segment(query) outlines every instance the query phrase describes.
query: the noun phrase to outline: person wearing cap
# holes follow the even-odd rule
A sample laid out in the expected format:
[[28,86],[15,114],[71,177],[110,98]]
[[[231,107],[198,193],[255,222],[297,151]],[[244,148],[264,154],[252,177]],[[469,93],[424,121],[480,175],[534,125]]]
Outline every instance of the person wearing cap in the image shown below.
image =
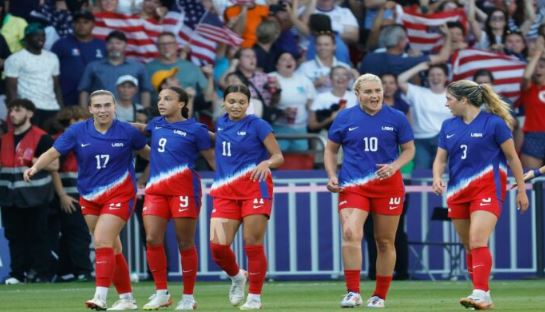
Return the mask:
[[149,107],[151,99],[150,93],[152,89],[150,83],[148,74],[143,64],[135,60],[126,58],[127,38],[123,32],[114,30],[106,38],[106,43],[107,57],[90,63],[86,67],[79,83],[78,88],[80,92],[79,104],[84,107],[88,104],[89,94],[95,90],[102,89],[107,90],[119,96],[116,89],[116,83],[118,78],[124,75],[130,75],[134,77],[138,80],[139,92],[139,101],[143,107]]
[[176,86],[181,87],[176,75],[179,71],[177,67],[172,68],[167,70],[159,70],[154,73],[151,77],[151,83],[153,88],[156,92],[160,92],[163,88],[172,86]]
[[78,105],[79,101],[78,83],[84,72],[86,66],[93,61],[103,59],[106,55],[106,50],[105,41],[93,38],[92,31],[95,25],[95,20],[93,14],[89,11],[79,11],[73,14],[73,34],[58,40],[53,46],[51,51],[56,54],[60,62],[60,75],[59,79],[65,105]]
[[138,80],[134,76],[130,75],[124,75],[119,77],[116,83],[116,86],[119,97],[118,105],[116,105],[116,116],[118,120],[129,122],[135,122],[136,120],[137,111],[143,109],[142,105],[138,104],[134,102],[134,97],[138,92]]
[[55,54],[43,49],[45,41],[45,34],[43,26],[38,23],[31,23],[25,29],[24,49],[12,55],[6,59],[4,70],[6,78],[6,89],[7,101],[9,102],[17,98],[30,99],[36,106],[36,111],[34,115],[34,120],[37,125],[42,126],[48,119],[53,118],[63,105],[63,100],[59,82],[59,60]]
[[314,13],[326,15],[330,16],[332,29],[334,32],[339,33],[342,39],[348,44],[352,44],[357,43],[359,36],[359,26],[356,18],[350,9],[339,6],[334,0],[317,0],[316,4],[316,8]]

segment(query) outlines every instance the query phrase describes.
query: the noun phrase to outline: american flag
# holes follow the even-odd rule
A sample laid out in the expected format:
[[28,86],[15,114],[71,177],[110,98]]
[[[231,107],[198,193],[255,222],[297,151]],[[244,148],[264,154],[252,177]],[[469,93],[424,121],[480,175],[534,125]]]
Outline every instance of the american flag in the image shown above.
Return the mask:
[[429,14],[422,14],[417,12],[417,7],[416,6],[405,8],[401,18],[403,26],[406,28],[411,48],[425,52],[429,52],[442,45],[443,41],[442,35],[436,31],[440,26],[453,21],[460,21],[466,27],[466,19],[464,9],[457,9],[446,12],[440,12]]
[[474,73],[480,69],[487,69],[491,71],[494,77],[494,88],[496,92],[508,98],[514,103],[520,95],[520,86],[526,64],[514,57],[494,52],[475,49],[464,49],[456,52],[452,58],[452,71],[454,80],[467,79],[471,79]]
[[178,42],[182,47],[187,45],[191,47],[190,56],[191,61],[199,65],[209,64],[213,64],[215,60],[217,44],[216,42],[204,37],[195,31],[195,29],[205,14],[205,9],[200,0],[176,0],[171,11],[169,11],[163,20],[163,24],[167,27],[164,29],[179,35]]
[[203,37],[218,43],[223,43],[234,46],[237,46],[241,44],[243,40],[238,34],[225,27],[224,23],[220,20],[218,16],[208,11],[204,15],[199,24],[195,27],[195,32]]

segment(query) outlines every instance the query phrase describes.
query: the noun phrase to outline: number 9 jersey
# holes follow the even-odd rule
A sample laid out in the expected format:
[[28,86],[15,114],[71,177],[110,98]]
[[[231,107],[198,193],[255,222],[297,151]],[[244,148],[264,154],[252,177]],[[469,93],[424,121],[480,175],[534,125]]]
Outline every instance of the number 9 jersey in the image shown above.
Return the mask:
[[137,129],[127,123],[115,120],[105,134],[96,130],[93,119],[89,119],[70,126],[55,142],[53,146],[61,155],[65,155],[71,151],[75,152],[78,165],[78,178],[77,187],[81,197],[87,201],[99,204],[104,204],[114,197],[120,201],[129,201],[135,197],[136,188],[133,151],[143,149],[146,144],[146,139]]
[[211,196],[220,198],[235,199],[246,199],[257,198],[272,199],[272,178],[269,174],[265,181],[257,182],[250,179],[251,171],[261,162],[269,158],[269,154],[263,142],[268,135],[273,132],[271,126],[265,121],[253,115],[248,115],[242,119],[237,121],[232,121],[226,114],[218,119],[216,129],[215,156],[216,154],[216,175],[211,190]]
[[503,119],[486,111],[481,111],[470,124],[466,124],[460,117],[450,118],[443,123],[439,136],[438,146],[448,152],[449,180],[447,190],[447,201],[449,205],[468,202],[473,200],[491,197],[503,202],[505,195],[507,174],[506,159],[500,145],[512,137],[511,131]]

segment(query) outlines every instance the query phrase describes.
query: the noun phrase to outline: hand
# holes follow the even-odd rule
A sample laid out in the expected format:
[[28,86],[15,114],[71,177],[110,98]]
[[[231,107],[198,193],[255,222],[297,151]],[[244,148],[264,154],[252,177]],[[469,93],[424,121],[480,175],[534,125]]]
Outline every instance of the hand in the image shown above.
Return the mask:
[[389,178],[395,174],[395,173],[398,169],[392,164],[378,164],[376,165],[379,169],[375,172],[375,175],[381,180],[383,180]]
[[338,193],[343,190],[342,189],[339,185],[337,177],[333,177],[328,179],[327,188],[330,192],[337,193]]
[[31,179],[33,175],[35,175],[37,172],[37,170],[33,167],[26,169],[23,174],[24,181],[29,182],[30,182]]
[[442,35],[446,38],[450,38],[450,32],[447,25],[445,24],[444,24],[440,26],[440,31]]
[[[526,182],[534,178],[535,177],[534,172],[533,170],[530,170],[526,172],[523,177],[524,182]],[[519,184],[515,183],[511,185],[509,189],[511,190],[517,187],[518,185]]]
[[204,65],[206,66],[201,67],[202,72],[204,73],[206,77],[210,77],[212,76],[214,71],[214,67],[210,64]]
[[521,192],[520,191],[516,193],[518,194],[517,195],[516,199],[517,203],[517,208],[521,213],[521,214],[525,213],[528,209],[529,205],[529,203],[527,195],[525,191]]
[[189,100],[195,99],[194,98],[196,94],[196,92],[195,88],[191,87],[188,87],[184,89],[186,92],[188,96]]
[[76,205],[78,202],[76,199],[66,194],[62,194],[64,195],[59,196],[61,210],[68,214],[72,214],[72,213],[77,211],[77,209]]
[[264,181],[271,172],[269,166],[269,162],[270,161],[266,160],[260,163],[253,171],[252,169],[251,175],[250,177],[252,181],[256,181],[259,182]]
[[444,191],[446,186],[444,182],[439,178],[435,178],[433,179],[432,188],[433,192],[437,195],[441,195]]
[[498,52],[502,52],[503,50],[503,44],[493,44],[490,46],[490,50]]

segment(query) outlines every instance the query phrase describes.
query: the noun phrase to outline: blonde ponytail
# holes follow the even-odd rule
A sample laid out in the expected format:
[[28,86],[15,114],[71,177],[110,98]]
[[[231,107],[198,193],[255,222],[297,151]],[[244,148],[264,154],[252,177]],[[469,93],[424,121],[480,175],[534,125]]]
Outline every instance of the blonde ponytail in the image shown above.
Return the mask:
[[482,84],[478,87],[482,89],[483,102],[485,103],[487,111],[498,116],[504,120],[512,131],[514,127],[514,119],[511,114],[511,110],[509,105],[499,97],[497,93],[493,90],[491,86],[487,84]]

